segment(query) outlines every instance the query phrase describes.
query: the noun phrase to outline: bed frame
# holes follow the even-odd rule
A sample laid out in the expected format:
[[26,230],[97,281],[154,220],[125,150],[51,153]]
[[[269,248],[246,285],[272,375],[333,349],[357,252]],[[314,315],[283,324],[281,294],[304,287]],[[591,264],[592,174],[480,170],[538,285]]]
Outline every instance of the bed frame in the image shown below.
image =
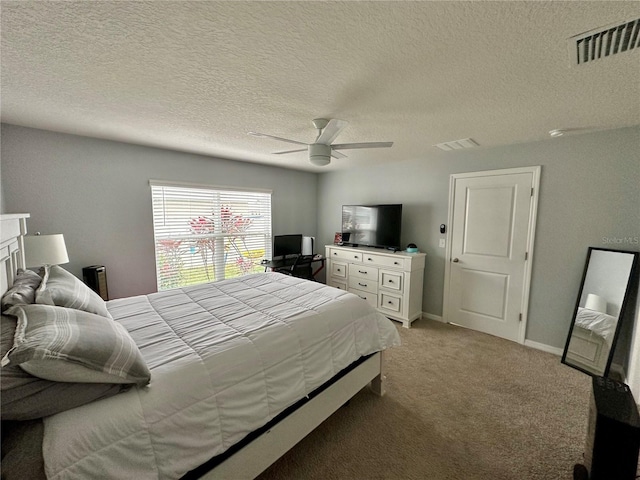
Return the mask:
[[578,366],[590,372],[595,372],[601,376],[605,371],[610,351],[610,347],[603,337],[594,332],[574,324],[567,352],[567,357]]
[[18,268],[25,268],[24,246],[23,237],[26,233],[26,221],[30,214],[2,214],[0,217],[0,295],[5,293],[8,288],[12,286]]
[[[380,396],[384,395],[383,352],[378,352],[373,355],[297,409],[216,466],[200,477],[204,480],[227,479],[254,479],[324,421],[368,384],[374,393]],[[0,296],[13,284],[17,268],[25,268],[23,237],[26,233],[26,221],[30,214],[2,214],[0,218]]]

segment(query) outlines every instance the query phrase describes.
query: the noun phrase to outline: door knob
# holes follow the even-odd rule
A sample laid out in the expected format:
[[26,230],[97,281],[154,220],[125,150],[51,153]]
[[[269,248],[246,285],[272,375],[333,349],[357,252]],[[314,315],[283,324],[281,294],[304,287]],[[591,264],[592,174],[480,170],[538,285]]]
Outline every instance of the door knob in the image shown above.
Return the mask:
[[454,258],[452,261],[455,263],[458,263],[459,261],[459,259],[458,258]]

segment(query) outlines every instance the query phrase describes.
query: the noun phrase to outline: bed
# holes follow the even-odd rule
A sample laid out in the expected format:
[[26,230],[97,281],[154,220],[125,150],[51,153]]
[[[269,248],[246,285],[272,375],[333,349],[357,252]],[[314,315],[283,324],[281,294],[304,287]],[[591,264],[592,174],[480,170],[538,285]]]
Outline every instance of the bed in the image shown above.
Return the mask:
[[[314,282],[276,273],[261,273],[220,282],[106,302],[107,315],[77,310],[65,305],[16,305],[7,310],[25,324],[37,324],[36,310],[54,317],[89,315],[92,324],[125,330],[135,344],[125,363],[134,365],[126,380],[120,370],[108,371],[112,377],[99,377],[102,382],[122,374],[121,391],[43,418],[42,450],[47,478],[61,479],[74,478],[254,478],[368,384],[379,395],[383,395],[383,351],[400,343],[396,327],[355,295]],[[22,265],[22,236],[26,231],[26,216],[2,217],[3,278],[2,293],[13,284],[16,272]],[[59,267],[50,267],[44,276],[48,285],[69,274]],[[20,366],[45,370],[45,362],[31,359]],[[63,368],[47,369],[54,377],[68,366],[63,362]],[[20,359],[20,348],[7,356]],[[134,360],[136,348],[143,365]],[[80,371],[74,379],[85,379]],[[40,296],[47,290],[39,287]]]
[[608,314],[581,307],[578,308],[567,354],[577,365],[587,370],[602,374],[606,367],[617,325],[617,318]]

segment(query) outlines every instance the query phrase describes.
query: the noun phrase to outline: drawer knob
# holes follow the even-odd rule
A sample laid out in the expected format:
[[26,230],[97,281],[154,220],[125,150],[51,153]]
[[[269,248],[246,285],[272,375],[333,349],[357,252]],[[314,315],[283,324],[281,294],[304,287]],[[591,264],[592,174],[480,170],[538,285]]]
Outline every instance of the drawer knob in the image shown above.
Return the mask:
[[373,261],[372,258],[367,258],[368,261]]
[[393,304],[393,302],[392,301],[388,301],[388,304]]
[[361,274],[367,274],[367,271],[359,271],[361,270],[357,271]]
[[393,280],[391,279],[388,280],[389,283],[393,283]]
[[399,265],[399,262],[395,261],[394,260],[394,265]]
[[333,255],[338,255],[337,252],[334,252]]

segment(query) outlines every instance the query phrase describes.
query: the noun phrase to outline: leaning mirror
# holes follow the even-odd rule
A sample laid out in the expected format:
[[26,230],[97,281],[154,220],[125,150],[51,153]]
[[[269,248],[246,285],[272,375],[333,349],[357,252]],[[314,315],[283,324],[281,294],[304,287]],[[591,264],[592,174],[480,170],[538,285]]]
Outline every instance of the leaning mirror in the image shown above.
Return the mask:
[[638,258],[638,252],[622,251],[590,247],[567,341],[561,362],[591,375],[608,376],[611,362],[629,294],[631,281],[635,271]]

